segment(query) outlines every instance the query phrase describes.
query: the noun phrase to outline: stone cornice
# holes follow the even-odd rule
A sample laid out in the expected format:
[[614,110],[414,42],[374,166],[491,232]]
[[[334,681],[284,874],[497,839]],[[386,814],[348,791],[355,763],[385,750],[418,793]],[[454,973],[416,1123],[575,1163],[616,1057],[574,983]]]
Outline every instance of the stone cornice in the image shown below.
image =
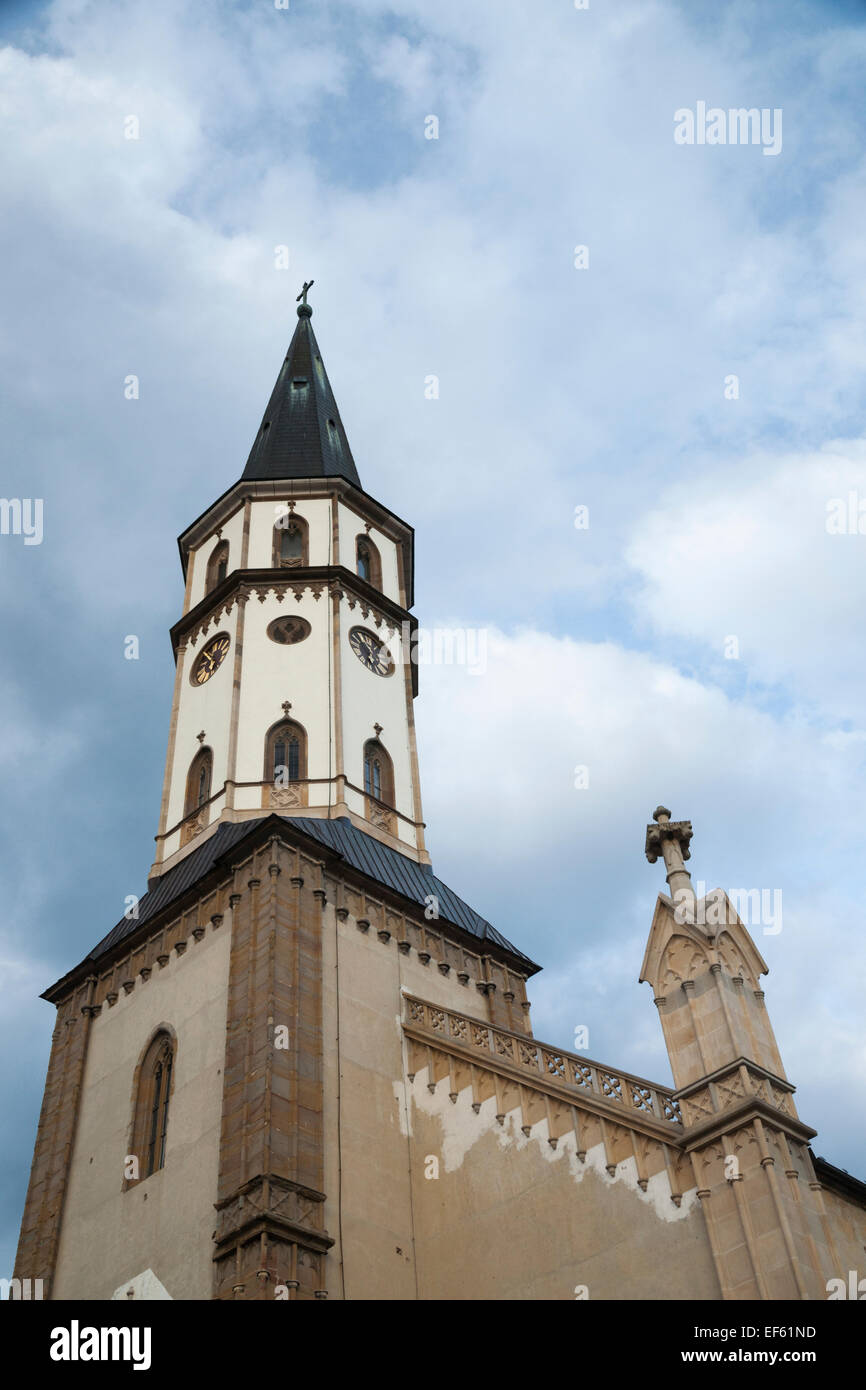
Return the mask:
[[680,1104],[687,1135],[701,1132],[718,1118],[726,1123],[728,1116],[739,1113],[753,1103],[769,1105],[776,1123],[782,1119],[795,1125],[800,1125],[792,1100],[795,1086],[768,1069],[744,1057],[740,1057],[674,1092]]
[[799,1143],[807,1143],[818,1133],[798,1119],[778,1109],[761,1097],[751,1097],[725,1110],[717,1112],[688,1127],[682,1137],[687,1151],[702,1148],[718,1138],[744,1126],[757,1117],[767,1121],[773,1128],[780,1130]]
[[711,1073],[703,1076],[688,1085],[673,1091],[674,1097],[680,1101],[701,1090],[709,1084],[721,1081],[742,1066],[759,1076],[769,1081],[774,1086],[791,1094],[797,1089],[793,1084],[745,1056],[740,1056]]
[[[324,1253],[336,1243],[321,1226],[325,1194],[272,1173],[245,1182],[234,1194],[214,1203],[218,1216],[218,1226],[214,1235],[216,1260],[226,1247],[250,1240],[262,1234],[278,1234],[307,1248]],[[315,1217],[316,1224],[311,1224],[310,1217]]]

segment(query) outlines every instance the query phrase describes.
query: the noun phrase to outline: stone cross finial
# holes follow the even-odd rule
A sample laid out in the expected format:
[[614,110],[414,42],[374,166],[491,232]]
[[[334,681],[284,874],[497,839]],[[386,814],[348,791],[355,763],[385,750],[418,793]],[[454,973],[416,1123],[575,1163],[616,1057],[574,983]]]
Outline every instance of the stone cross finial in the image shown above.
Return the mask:
[[281,707],[283,710],[286,717],[288,717],[292,706],[291,702],[287,700],[282,703]]
[[686,898],[694,899],[690,873],[684,868],[684,861],[690,858],[689,843],[693,835],[690,821],[674,822],[670,820],[670,812],[665,806],[658,806],[653,814],[655,824],[647,826],[645,851],[647,859],[651,864],[656,862],[659,856],[663,857],[667,872],[666,877],[671,896],[681,902]]
[[204,729],[196,736],[198,741],[202,744],[206,736]]
[[306,307],[307,303],[307,292],[314,285],[314,280],[310,280],[309,282],[304,282],[301,293],[296,298],[296,302],[302,302]]

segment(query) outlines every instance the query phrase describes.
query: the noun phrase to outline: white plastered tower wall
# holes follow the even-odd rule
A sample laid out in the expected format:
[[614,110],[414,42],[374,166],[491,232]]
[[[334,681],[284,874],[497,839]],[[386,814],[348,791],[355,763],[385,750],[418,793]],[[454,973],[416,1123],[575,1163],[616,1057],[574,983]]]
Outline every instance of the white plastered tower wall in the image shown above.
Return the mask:
[[[265,776],[265,742],[268,731],[288,714],[307,734],[307,786],[303,806],[280,811],[315,816],[348,816],[403,852],[426,859],[412,704],[414,693],[406,634],[406,543],[382,526],[377,507],[363,493],[346,502],[336,489],[308,484],[300,493],[289,483],[266,498],[245,496],[224,521],[219,504],[203,518],[205,534],[189,547],[183,620],[198,614],[200,621],[178,640],[175,695],[156,861],[152,873],[161,873],[202,841],[199,834],[185,843],[183,830],[188,772],[201,746],[213,751],[211,794],[204,833],[212,833],[221,819],[236,820],[272,808]],[[386,825],[370,826],[364,784],[364,744],[378,735],[393,764],[395,814]],[[307,525],[308,563],[297,573],[274,566],[274,532],[293,514]],[[375,547],[381,564],[381,594],[388,604],[379,609],[375,597],[351,588],[358,538],[367,538]],[[393,673],[384,677],[367,670],[351,648],[351,633],[358,627],[387,641],[395,658]],[[201,686],[191,678],[201,653],[221,633],[229,638],[229,649],[217,672]],[[310,625],[309,637],[290,646],[271,641],[267,631],[276,618],[298,616]],[[223,542],[228,544],[227,578],[210,603],[206,585],[209,559]]]

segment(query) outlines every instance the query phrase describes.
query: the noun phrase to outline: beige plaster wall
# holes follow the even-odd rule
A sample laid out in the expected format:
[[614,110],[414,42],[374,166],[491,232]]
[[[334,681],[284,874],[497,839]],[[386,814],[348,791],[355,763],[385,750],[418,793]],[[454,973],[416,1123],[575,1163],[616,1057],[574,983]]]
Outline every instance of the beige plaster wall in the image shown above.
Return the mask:
[[[414,950],[402,956],[393,938],[383,945],[372,926],[366,935],[358,930],[353,916],[337,924],[332,901],[323,914],[323,1018],[326,1227],[336,1243],[327,1260],[326,1279],[330,1298],[343,1297],[342,1274],[349,1299],[390,1299],[415,1298],[415,1272],[411,1255],[412,1229],[408,1155],[403,1114],[401,988],[457,1009],[477,1011],[485,1004],[472,985],[462,987],[453,975],[441,976],[433,962],[423,967]],[[343,1269],[341,1274],[339,1194],[342,1198]],[[339,972],[335,940],[335,927],[339,927]],[[337,1007],[337,976],[339,980],[339,1019]]]
[[[573,1134],[561,1136],[555,1151],[549,1146],[546,1121],[535,1124],[526,1138],[513,1111],[498,1125],[495,1098],[483,1102],[476,1116],[469,1089],[450,1102],[447,1078],[430,1095],[426,1070],[416,1076],[412,1091],[410,1143],[420,1298],[428,1299],[572,1300],[579,1295],[593,1300],[720,1299],[720,1292],[702,1211],[694,1188],[684,1194],[679,1209],[672,1203],[666,1173],[656,1174],[642,1193],[633,1159],[618,1163],[614,1177],[607,1174],[603,1144],[589,1150],[581,1163]],[[432,1157],[438,1161],[438,1178],[425,1178]]]
[[[703,1217],[694,1187],[675,1207],[665,1173],[650,1179],[646,1194],[639,1189],[633,1160],[619,1164],[614,1179],[605,1174],[603,1152],[591,1149],[581,1164],[570,1136],[561,1137],[556,1152],[548,1145],[546,1123],[536,1125],[527,1140],[513,1114],[499,1127],[493,1098],[473,1113],[469,1088],[451,1102],[446,1078],[430,1094],[426,1069],[407,1082],[401,1018],[401,990],[482,1018],[487,1006],[475,989],[420,963],[415,950],[400,955],[393,939],[383,945],[373,928],[361,934],[352,917],[339,924],[339,1017],[338,1021],[334,908],[330,903],[324,917],[324,999],[326,1226],[336,1243],[327,1260],[328,1296],[356,1299],[574,1299],[576,1285],[587,1285],[590,1298],[718,1299],[720,1294]],[[430,1155],[438,1160],[439,1178],[424,1177]],[[339,1195],[342,1199],[342,1251],[340,1239]]]
[[857,1281],[866,1280],[866,1210],[840,1194],[824,1188],[822,1194],[828,1221],[830,1238],[839,1268],[830,1268],[827,1272],[827,1278],[841,1278],[848,1283],[850,1270],[857,1273]]
[[[93,1020],[59,1247],[54,1299],[107,1300],[121,1283],[150,1268],[173,1298],[211,1298],[213,1241],[221,1118],[230,928],[228,913],[223,926],[188,944],[186,952],[152,974]],[[123,1192],[123,1167],[130,1136],[133,1077],[142,1052],[158,1025],[170,1024],[178,1035],[164,1169]]]

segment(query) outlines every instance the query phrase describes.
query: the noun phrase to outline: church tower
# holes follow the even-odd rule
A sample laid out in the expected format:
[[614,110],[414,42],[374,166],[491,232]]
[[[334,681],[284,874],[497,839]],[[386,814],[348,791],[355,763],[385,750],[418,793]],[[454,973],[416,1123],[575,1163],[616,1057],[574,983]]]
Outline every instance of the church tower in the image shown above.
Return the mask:
[[177,670],[154,875],[163,875],[220,826],[256,818],[269,809],[325,819],[343,819],[419,862],[430,862],[425,851],[412,705],[418,670],[408,659],[413,626],[413,530],[364,492],[312,327],[305,290],[296,328],[241,477],[178,539],[186,584],[183,613],[172,631]]
[[391,1253],[412,1248],[410,1194],[390,1195],[384,1173],[405,1171],[404,1138],[370,1133],[371,1118],[394,1110],[393,1076],[403,1075],[402,1040],[394,1026],[406,982],[429,998],[464,998],[470,988],[489,1018],[528,1031],[525,979],[537,968],[434,875],[425,845],[413,713],[419,673],[413,660],[413,528],[364,491],[314,332],[305,284],[295,330],[241,476],[178,539],[185,583],[183,610],[171,633],[176,664],[163,793],[148,891],[80,964],[44,993],[58,1014],[16,1266],[20,1278],[41,1278],[52,1298],[322,1298],[344,1292],[346,1251],[364,1268],[368,1296],[412,1296],[416,1269]]

